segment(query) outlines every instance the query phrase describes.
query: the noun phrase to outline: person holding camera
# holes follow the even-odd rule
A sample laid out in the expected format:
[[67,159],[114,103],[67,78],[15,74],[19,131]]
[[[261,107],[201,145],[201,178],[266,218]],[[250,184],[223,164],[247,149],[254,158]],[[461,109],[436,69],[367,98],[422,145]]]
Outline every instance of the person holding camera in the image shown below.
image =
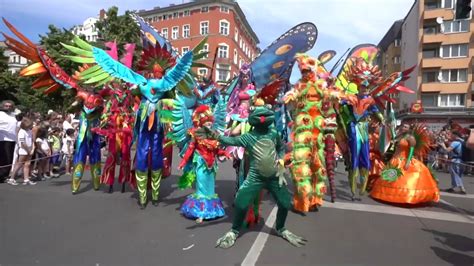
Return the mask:
[[462,162],[462,157],[464,145],[464,141],[460,132],[458,131],[453,131],[451,134],[451,143],[448,148],[443,142],[440,146],[448,153],[450,161],[449,171],[451,176],[452,187],[444,191],[451,193],[455,193],[457,188],[459,188],[461,194],[467,194],[463,184],[462,178],[463,172]]

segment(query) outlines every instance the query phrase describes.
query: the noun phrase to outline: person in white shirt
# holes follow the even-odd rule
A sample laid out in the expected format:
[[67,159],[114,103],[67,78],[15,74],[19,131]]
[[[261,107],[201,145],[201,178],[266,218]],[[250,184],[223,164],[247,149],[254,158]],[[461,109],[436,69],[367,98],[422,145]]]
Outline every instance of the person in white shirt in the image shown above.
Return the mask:
[[22,120],[18,134],[18,146],[17,150],[18,154],[18,159],[15,164],[9,180],[8,179],[8,184],[14,185],[18,184],[15,179],[17,173],[20,168],[23,167],[23,176],[24,178],[23,185],[35,185],[36,183],[31,181],[29,177],[30,171],[30,162],[33,152],[33,145],[32,134],[31,130],[33,126],[33,121],[26,117],[22,119]]
[[61,150],[63,155],[64,155],[63,160],[65,162],[66,168],[65,167],[66,175],[70,175],[71,173],[72,160],[74,151],[74,138],[75,130],[71,128],[70,128],[66,130],[66,133],[63,139],[62,148]]
[[44,128],[40,128],[37,133],[36,139],[35,141],[36,143],[35,148],[37,161],[38,177],[36,178],[43,180],[52,178],[48,175],[49,171],[49,158],[51,155],[51,150],[47,139],[48,135],[48,131]]
[[5,100],[1,102],[0,119],[0,178],[0,182],[3,182],[8,176],[11,170],[11,165],[13,161],[14,154],[16,141],[17,137],[17,120],[15,116],[15,106],[13,102],[9,100]]
[[63,130],[65,134],[67,130],[71,128],[72,129],[73,127],[71,123],[72,119],[72,116],[70,115],[66,115],[65,120],[63,122]]

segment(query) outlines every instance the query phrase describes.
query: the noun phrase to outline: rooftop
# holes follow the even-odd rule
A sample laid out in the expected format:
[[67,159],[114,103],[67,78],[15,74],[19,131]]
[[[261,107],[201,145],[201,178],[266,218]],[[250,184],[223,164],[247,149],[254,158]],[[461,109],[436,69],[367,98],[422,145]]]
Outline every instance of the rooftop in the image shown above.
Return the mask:
[[403,23],[404,20],[396,20],[392,25],[385,35],[379,43],[378,46],[381,50],[386,51],[387,49],[390,45],[395,39],[401,38],[401,30]]
[[255,40],[256,44],[259,44],[259,40],[256,34],[248,22],[242,10],[237,2],[233,0],[195,0],[186,3],[180,4],[171,4],[166,7],[161,7],[157,6],[150,10],[138,10],[137,14],[142,17],[152,15],[158,13],[162,13],[194,7],[199,5],[212,4],[216,4],[225,3],[233,6],[238,15],[241,19],[244,25],[249,32],[252,38]]

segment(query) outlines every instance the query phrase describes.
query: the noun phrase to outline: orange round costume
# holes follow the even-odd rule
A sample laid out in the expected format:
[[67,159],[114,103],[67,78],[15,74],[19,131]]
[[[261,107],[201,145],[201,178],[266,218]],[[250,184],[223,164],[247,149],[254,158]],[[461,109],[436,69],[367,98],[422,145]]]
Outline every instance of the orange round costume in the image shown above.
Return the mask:
[[369,152],[371,164],[372,164],[369,172],[367,188],[369,190],[371,190],[376,180],[380,178],[381,173],[385,167],[385,165],[383,161],[383,157],[381,153],[378,148],[378,143],[379,135],[377,132],[373,132],[373,133],[369,135],[369,140],[370,152]]
[[415,204],[426,202],[438,202],[440,197],[439,189],[435,180],[430,171],[422,162],[415,158],[412,159],[407,170],[404,169],[405,164],[408,157],[410,146],[408,141],[403,138],[400,141],[395,154],[390,162],[391,166],[399,168],[402,172],[402,174],[399,178],[392,182],[379,178],[375,181],[370,194],[373,198],[389,202]]

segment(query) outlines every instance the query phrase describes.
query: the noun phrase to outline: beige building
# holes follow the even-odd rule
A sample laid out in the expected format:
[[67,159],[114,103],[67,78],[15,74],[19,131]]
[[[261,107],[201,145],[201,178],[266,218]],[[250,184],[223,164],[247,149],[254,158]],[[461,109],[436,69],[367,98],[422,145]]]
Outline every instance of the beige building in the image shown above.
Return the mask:
[[[473,70],[474,44],[474,20],[470,19],[460,20],[454,20],[455,0],[416,0],[403,22],[401,29],[401,69],[406,69],[414,65],[418,66],[404,85],[416,90],[416,94],[400,94],[399,118],[403,120],[417,120],[432,124],[432,128],[439,128],[449,118],[464,125],[474,124]],[[412,113],[409,107],[420,99],[424,109],[423,113]]]
[[[394,72],[399,72],[401,69],[401,28],[404,20],[397,20],[393,24],[379,43],[378,46],[380,50],[379,65],[381,69],[383,76],[387,76]],[[398,101],[399,94],[393,96],[398,100],[394,105],[394,108],[398,110],[399,108],[399,99]]]

